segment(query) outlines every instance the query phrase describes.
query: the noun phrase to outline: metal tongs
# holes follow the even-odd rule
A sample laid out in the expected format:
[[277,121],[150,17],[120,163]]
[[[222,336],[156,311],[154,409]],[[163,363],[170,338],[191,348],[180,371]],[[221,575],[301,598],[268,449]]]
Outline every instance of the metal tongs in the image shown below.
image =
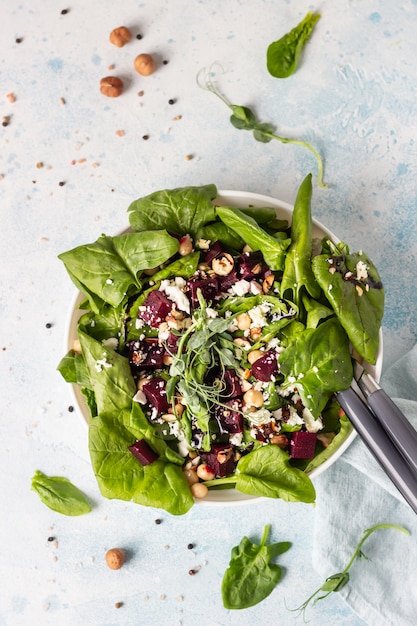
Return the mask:
[[337,399],[352,424],[364,442],[398,490],[413,510],[417,514],[417,432],[404,415],[368,372],[358,362],[354,360],[354,378],[357,384],[359,392],[355,390],[353,384],[349,389],[336,393]]

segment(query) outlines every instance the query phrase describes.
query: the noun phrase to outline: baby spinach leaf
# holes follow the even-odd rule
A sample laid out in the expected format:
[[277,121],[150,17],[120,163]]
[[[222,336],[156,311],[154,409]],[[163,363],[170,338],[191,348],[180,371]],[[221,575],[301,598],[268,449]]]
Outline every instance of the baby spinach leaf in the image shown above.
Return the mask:
[[221,590],[224,607],[228,609],[244,609],[256,605],[270,595],[282,577],[282,569],[279,565],[272,563],[272,559],[287,551],[291,546],[291,542],[282,542],[266,545],[270,527],[266,525],[263,534],[260,545],[252,542],[246,536],[241,540],[240,544],[232,549],[230,564],[223,577]]
[[292,218],[291,231],[291,242],[285,258],[285,266],[281,284],[281,291],[282,295],[294,301],[298,307],[302,303],[300,294],[304,289],[314,298],[318,299],[321,295],[321,291],[313,273],[311,264],[312,260],[312,223],[311,208],[312,186],[312,177],[310,173],[305,178],[298,189]]
[[75,284],[87,297],[92,310],[97,313],[102,309],[105,302],[116,307],[126,298],[126,294],[132,285],[138,286],[137,282],[113,248],[112,238],[103,235],[94,243],[80,246],[59,255],[58,259],[62,260],[71,278]]
[[270,44],[267,50],[267,68],[270,74],[277,78],[285,78],[290,76],[296,71],[300,56],[304,48],[311,36],[313,28],[321,16],[319,13],[313,13],[309,11],[301,22],[293,29],[278,40]]
[[320,255],[314,258],[312,264],[314,274],[347,334],[355,350],[369,363],[375,364],[379,345],[379,331],[384,309],[384,290],[377,269],[369,258],[362,251],[351,255],[344,250],[342,254],[338,254],[342,246],[338,246],[331,255]]
[[128,233],[113,237],[112,243],[115,251],[122,260],[133,276],[137,277],[140,272],[145,269],[154,268],[169,260],[179,250],[179,242],[177,238],[171,236],[164,230],[157,230],[152,232],[152,236],[145,232]]
[[152,438],[147,439],[152,447],[160,454],[159,458],[148,466],[142,466],[127,449],[136,439],[149,434],[151,427],[141,412],[135,409],[133,417],[129,410],[124,410],[119,413],[103,413],[91,420],[89,428],[89,448],[94,471],[102,495],[110,499],[131,500],[139,504],[164,509],[174,515],[184,514],[190,509],[194,502],[190,489],[179,463],[172,463],[168,458],[172,452],[164,441],[158,438],[152,433]]
[[101,343],[80,330],[79,337],[83,354],[87,367],[97,403],[98,412],[113,411],[117,412],[126,408],[131,409],[132,399],[136,392],[136,387],[127,358],[121,355],[114,350],[108,348]]
[[235,488],[244,493],[282,499],[286,501],[293,501],[311,503],[315,501],[315,489],[309,477],[302,471],[290,465],[290,458],[287,452],[275,445],[268,445],[254,450],[241,458],[238,463],[235,479],[236,483]]
[[212,242],[219,241],[226,248],[230,250],[241,250],[244,244],[242,239],[236,233],[232,231],[221,221],[216,221],[205,225],[198,231],[197,238],[208,240]]
[[330,318],[314,329],[310,328],[303,331],[296,342],[291,343],[278,357],[280,371],[285,377],[285,381],[281,385],[284,389],[296,386],[305,407],[309,409],[315,418],[318,417],[332,394],[337,390],[347,389],[352,382],[353,372],[350,354],[348,337],[336,318]]
[[51,509],[64,515],[71,516],[77,516],[85,514],[91,511],[91,507],[84,493],[80,490],[67,479],[63,477],[55,476],[48,476],[37,469],[32,478],[31,488],[36,492],[43,503]]
[[261,251],[266,262],[272,270],[283,270],[285,261],[285,252],[290,242],[290,239],[282,240],[278,240],[272,237],[257,224],[255,220],[248,215],[243,214],[239,209],[224,206],[216,208],[216,212],[222,221],[226,226],[234,231],[255,251]]
[[215,217],[214,207],[212,200],[217,196],[217,190],[214,184],[197,187],[187,187],[158,191],[134,201],[128,208],[130,224],[135,231],[151,231],[165,229],[169,232],[178,235],[190,234],[193,238],[201,227],[209,222],[214,221]]
[[151,279],[154,283],[172,277],[180,277],[187,278],[191,276],[197,269],[200,257],[200,252],[194,252],[179,258],[152,275]]

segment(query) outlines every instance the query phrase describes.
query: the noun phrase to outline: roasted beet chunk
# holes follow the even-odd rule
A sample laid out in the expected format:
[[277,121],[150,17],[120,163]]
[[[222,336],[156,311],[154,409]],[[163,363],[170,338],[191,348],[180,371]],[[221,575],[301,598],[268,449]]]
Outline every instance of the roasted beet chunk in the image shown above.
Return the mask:
[[163,358],[165,354],[165,349],[157,343],[149,343],[145,341],[132,341],[127,344],[129,352],[129,360],[133,373],[145,368],[150,369],[158,369],[163,367]]
[[197,294],[197,290],[200,289],[203,297],[206,302],[211,302],[218,294],[219,289],[218,282],[217,278],[213,277],[208,277],[210,278],[205,278],[189,281],[188,284],[190,291],[191,302],[193,307],[197,307],[199,306]]
[[297,431],[291,435],[290,444],[289,450],[291,458],[298,459],[309,459],[314,457],[315,448],[317,436],[316,433],[305,431]]
[[205,254],[204,259],[205,263],[210,264],[214,258],[219,255],[223,253],[224,253],[224,249],[219,241],[215,241],[210,247]]
[[178,342],[180,338],[180,336],[176,334],[175,334],[171,331],[168,336],[168,337],[166,341],[166,348],[169,354],[177,354],[178,350]]
[[253,376],[258,380],[264,382],[269,382],[273,376],[276,376],[278,372],[277,355],[274,350],[269,350],[264,353],[264,355],[255,361],[252,365],[251,371]]
[[220,276],[218,277],[219,285],[221,291],[226,291],[234,284],[239,280],[240,280],[237,274],[237,271],[235,267],[228,275],[224,276]]
[[213,445],[210,452],[200,453],[202,459],[214,473],[218,477],[224,477],[232,474],[235,468],[235,464],[232,446],[229,444],[217,444]]
[[239,378],[233,369],[225,370],[223,378],[225,385],[225,391],[221,394],[231,399],[232,399],[242,394],[242,390]]
[[163,378],[158,376],[153,378],[147,383],[143,387],[143,391],[149,404],[158,411],[158,413],[166,412],[169,407],[169,404],[167,399],[165,387],[166,383]]
[[230,400],[224,404],[227,406],[215,405],[214,411],[214,415],[219,427],[221,434],[229,433],[232,434],[243,432],[243,416],[239,410],[241,407],[241,402],[236,399],[234,400]]
[[164,293],[158,290],[154,290],[149,293],[139,310],[138,314],[140,318],[153,327],[158,327],[161,322],[163,322],[172,309],[173,303]]
[[132,454],[140,463],[143,466],[149,465],[159,458],[157,453],[152,449],[146,441],[142,439],[143,440],[136,440],[136,442],[128,447],[129,450]]
[[239,258],[237,262],[238,263],[240,278],[248,280],[256,277],[260,277],[268,268],[264,261],[261,251],[255,251],[253,252],[246,252],[242,254]]

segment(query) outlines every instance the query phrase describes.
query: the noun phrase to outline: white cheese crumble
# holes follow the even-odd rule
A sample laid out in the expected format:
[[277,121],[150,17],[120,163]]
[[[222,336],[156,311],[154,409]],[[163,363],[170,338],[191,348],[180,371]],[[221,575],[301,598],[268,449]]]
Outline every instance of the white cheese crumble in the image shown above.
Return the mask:
[[245,415],[250,423],[258,425],[258,426],[263,424],[270,423],[272,415],[271,412],[264,408],[262,408],[255,411],[245,414]]
[[238,281],[231,286],[229,291],[231,291],[234,295],[241,296],[245,295],[250,292],[251,287],[249,281],[243,279],[239,281]]
[[364,280],[368,278],[368,266],[362,261],[358,261],[356,265],[356,272],[358,280]]
[[306,428],[309,432],[315,433],[322,429],[323,425],[321,417],[315,419],[311,412],[307,408],[303,408],[303,417]]
[[[301,416],[297,412],[294,406],[286,407],[286,411],[289,407],[290,417],[284,420],[288,426],[293,426],[302,425],[304,422]],[[273,417],[278,421],[282,421],[283,417],[282,413],[283,409],[280,408],[272,412]]]
[[179,310],[184,311],[189,314],[190,312],[190,304],[189,300],[183,291],[186,284],[186,281],[181,277],[177,277],[173,280],[162,280],[160,285],[159,290],[164,292],[170,300],[174,302]]
[[97,372],[101,372],[103,369],[104,368],[111,368],[112,366],[112,364],[108,362],[106,358],[104,358],[96,361],[95,366],[95,368]]
[[135,321],[135,328],[138,329],[142,328],[145,324],[145,323],[142,319],[138,318]]
[[239,446],[242,444],[243,437],[243,433],[234,433],[229,439],[229,441],[232,445]]
[[209,307],[206,307],[206,314],[207,318],[212,319],[213,319],[219,316],[218,312],[214,309]]
[[142,390],[138,390],[136,394],[133,397],[133,401],[137,402],[143,405],[147,404],[147,400],[146,396]]
[[270,311],[272,305],[268,302],[264,303],[256,306],[249,310],[248,313],[251,319],[254,326],[260,328],[268,324],[266,316]]
[[106,284],[112,285],[113,284],[113,280],[109,278],[109,279],[106,280]]

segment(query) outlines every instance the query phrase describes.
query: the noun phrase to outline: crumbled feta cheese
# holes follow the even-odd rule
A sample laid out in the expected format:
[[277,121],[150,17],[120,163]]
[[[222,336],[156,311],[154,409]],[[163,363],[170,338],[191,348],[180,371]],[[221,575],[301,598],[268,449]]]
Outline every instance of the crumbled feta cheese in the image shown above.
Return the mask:
[[252,321],[253,326],[260,328],[268,324],[266,316],[270,311],[272,305],[268,302],[264,302],[264,303],[256,306],[249,310],[248,313]]
[[112,285],[113,284],[113,280],[109,278],[109,279],[106,280],[106,284]]
[[197,244],[198,248],[205,250],[209,249],[211,241],[210,240],[202,239],[198,239]]
[[105,358],[97,360],[95,364],[95,368],[97,372],[101,372],[103,369],[104,368],[111,368],[112,366],[112,364],[108,362],[107,361],[106,356]]
[[265,424],[271,421],[272,416],[271,412],[264,408],[262,408],[255,411],[248,413],[244,413],[249,422],[258,425]]
[[184,311],[189,314],[190,312],[190,304],[189,300],[183,291],[186,284],[186,281],[181,277],[177,277],[173,280],[162,280],[160,285],[159,290],[164,292],[170,300],[174,302],[179,310]]
[[239,446],[242,444],[243,437],[243,433],[234,433],[229,439],[229,441],[232,445]]
[[239,281],[238,281],[231,286],[229,291],[231,291],[234,295],[241,296],[246,295],[250,290],[250,285],[249,281],[243,279]]
[[142,390],[138,390],[136,394],[133,397],[133,401],[137,402],[143,405],[147,404],[147,400],[146,396]]
[[142,328],[145,324],[145,323],[142,319],[138,318],[135,321],[135,328],[138,329]]
[[254,281],[253,280],[250,284],[250,290],[251,294],[256,295],[258,295],[262,293],[262,287],[258,282]]
[[206,309],[206,314],[207,318],[213,319],[219,316],[218,312],[215,309],[208,307]]
[[163,342],[168,340],[170,334],[170,330],[169,326],[167,322],[163,322],[159,325],[158,332],[158,338],[160,342]]
[[117,338],[107,338],[109,339],[104,339],[102,340],[102,344],[107,348],[115,350],[117,349],[119,343]]
[[315,419],[311,412],[305,407],[302,412],[304,421],[306,427],[309,432],[315,433],[322,429],[323,425],[321,417]]

